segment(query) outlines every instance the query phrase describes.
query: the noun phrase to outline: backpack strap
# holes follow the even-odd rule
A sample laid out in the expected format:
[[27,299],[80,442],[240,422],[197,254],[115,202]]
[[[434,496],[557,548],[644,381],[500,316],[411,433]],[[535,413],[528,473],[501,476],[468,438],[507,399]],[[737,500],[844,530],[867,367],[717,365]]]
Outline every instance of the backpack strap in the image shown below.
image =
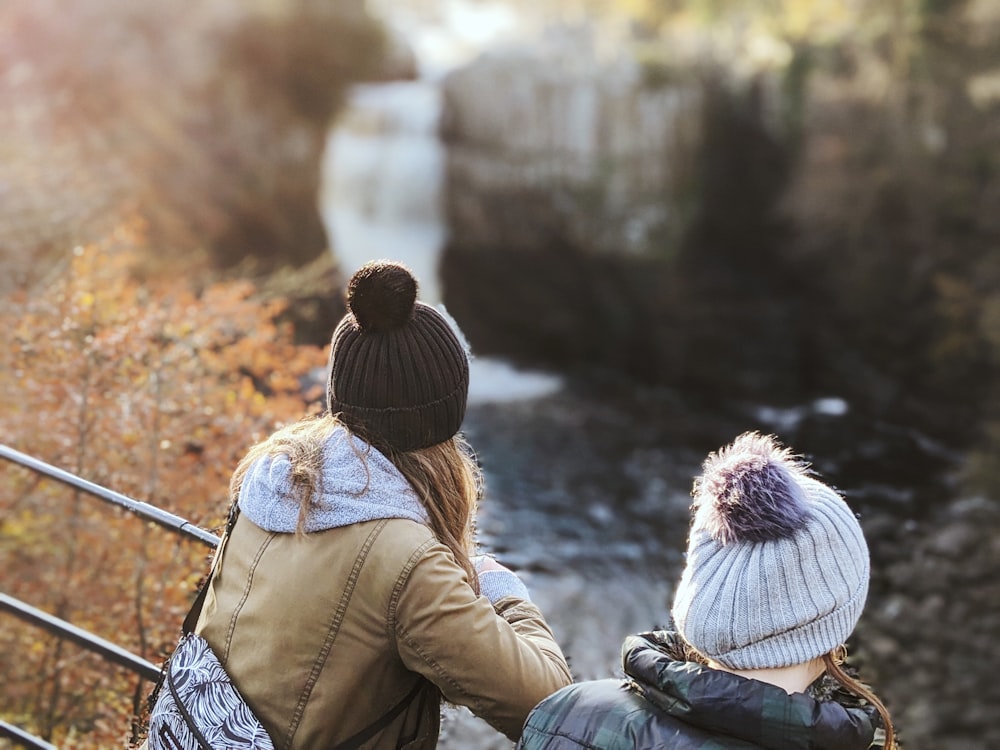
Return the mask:
[[[418,676],[411,690],[385,713],[368,726],[329,750],[355,750],[391,724],[413,701],[425,685],[425,679]],[[182,625],[182,633],[186,635],[193,632],[201,613],[209,586],[224,552],[224,548],[239,514],[238,502],[233,502],[227,521],[225,529],[215,554],[210,572],[201,587]],[[152,707],[164,681],[174,697],[175,701],[187,719],[186,709],[177,698],[169,671],[169,658],[161,674],[160,679],[149,699],[149,706]],[[205,742],[205,737],[195,737],[203,749],[208,747],[200,743]],[[189,721],[188,725],[193,727],[193,723]]]
[[224,547],[235,524],[239,513],[238,501],[233,501],[224,531],[216,551],[211,568],[192,605],[182,624],[182,633],[187,634],[193,632],[201,613],[209,586],[224,552]]
[[391,724],[408,706],[416,697],[424,686],[425,680],[419,675],[414,685],[404,697],[374,722],[346,740],[334,746],[331,750],[355,750]]
[[173,699],[185,722],[186,727],[191,733],[198,745],[200,750],[212,750],[211,744],[197,726],[197,724],[184,704],[176,688],[173,676],[168,667],[165,671],[165,678],[168,689]]

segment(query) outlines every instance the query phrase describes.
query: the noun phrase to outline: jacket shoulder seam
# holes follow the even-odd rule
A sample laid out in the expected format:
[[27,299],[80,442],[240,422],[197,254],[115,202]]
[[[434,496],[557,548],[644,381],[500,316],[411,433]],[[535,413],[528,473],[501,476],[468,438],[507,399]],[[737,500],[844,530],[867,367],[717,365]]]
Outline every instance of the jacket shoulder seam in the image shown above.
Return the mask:
[[406,583],[417,564],[431,546],[437,543],[437,539],[432,536],[413,551],[397,577],[389,599],[386,620],[387,635],[392,643],[396,644],[397,616],[398,600]]
[[425,650],[421,645],[411,637],[409,631],[399,623],[396,617],[396,606],[402,591],[414,569],[430,547],[439,543],[437,539],[433,537],[419,546],[412,554],[397,579],[391,599],[392,605],[392,617],[393,631],[403,638],[406,643],[434,672],[438,677],[438,682],[450,685],[455,693],[465,695],[469,700],[468,706],[475,714],[482,714],[485,708],[481,701],[463,688],[461,684],[434,659]]

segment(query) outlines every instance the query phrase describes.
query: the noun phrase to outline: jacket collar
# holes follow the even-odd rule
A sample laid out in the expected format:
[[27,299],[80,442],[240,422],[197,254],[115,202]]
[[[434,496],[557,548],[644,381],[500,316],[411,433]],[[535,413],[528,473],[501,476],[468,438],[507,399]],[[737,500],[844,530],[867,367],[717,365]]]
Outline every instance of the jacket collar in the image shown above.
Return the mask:
[[789,694],[779,687],[684,660],[679,638],[672,633],[661,631],[628,637],[623,646],[623,666],[635,689],[655,706],[681,721],[713,733],[722,733],[774,750],[866,750],[874,739],[875,723],[871,712],[862,707],[847,707],[833,700],[822,701],[803,693]]

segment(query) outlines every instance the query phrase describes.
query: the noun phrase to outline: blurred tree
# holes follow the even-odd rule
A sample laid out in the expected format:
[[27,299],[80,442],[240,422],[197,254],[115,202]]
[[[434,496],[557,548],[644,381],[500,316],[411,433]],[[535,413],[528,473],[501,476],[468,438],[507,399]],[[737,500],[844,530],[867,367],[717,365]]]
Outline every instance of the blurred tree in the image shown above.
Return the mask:
[[[64,270],[29,298],[16,295],[0,306],[0,318],[12,341],[0,354],[0,409],[7,444],[116,490],[167,509],[206,527],[217,527],[227,508],[228,476],[245,449],[280,422],[300,418],[323,389],[302,395],[310,371],[324,363],[317,347],[292,346],[290,326],[275,322],[283,307],[279,300],[261,304],[247,282],[212,283],[194,289],[183,273],[158,274],[141,260],[148,252],[142,222],[132,222],[102,242],[77,247]],[[0,473],[0,567],[8,593],[111,640],[157,663],[174,643],[195,582],[206,572],[205,551],[88,497],[7,465]],[[0,670],[5,676],[0,715],[66,748],[121,746],[131,715],[150,686],[84,652],[29,626],[3,627],[0,637]]]
[[351,82],[374,75],[382,55],[381,29],[365,14],[362,0],[336,0],[319,4],[310,0],[210,0],[194,4],[156,3],[115,0],[81,3],[70,0],[12,0],[0,4],[0,69],[11,74],[0,77],[0,179],[9,188],[0,207],[0,243],[14,272],[0,286],[35,277],[30,260],[44,253],[60,255],[67,245],[96,241],[131,212],[138,211],[148,222],[152,237],[185,254],[206,249],[219,264],[231,266],[251,256],[264,268],[307,263],[324,252],[327,243],[317,206],[320,159],[330,121]]

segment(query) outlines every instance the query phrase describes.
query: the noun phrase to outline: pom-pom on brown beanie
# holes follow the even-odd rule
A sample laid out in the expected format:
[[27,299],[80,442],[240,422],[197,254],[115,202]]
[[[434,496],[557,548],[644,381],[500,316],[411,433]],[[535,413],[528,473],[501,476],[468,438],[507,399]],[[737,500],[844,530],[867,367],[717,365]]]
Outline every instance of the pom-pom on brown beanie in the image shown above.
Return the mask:
[[450,322],[437,310],[417,300],[417,280],[404,265],[388,261],[373,261],[362,266],[350,279],[347,289],[347,313],[333,332],[329,366],[328,407],[351,430],[379,449],[403,452],[424,448],[446,441],[458,432],[465,414],[469,381],[468,354]]

